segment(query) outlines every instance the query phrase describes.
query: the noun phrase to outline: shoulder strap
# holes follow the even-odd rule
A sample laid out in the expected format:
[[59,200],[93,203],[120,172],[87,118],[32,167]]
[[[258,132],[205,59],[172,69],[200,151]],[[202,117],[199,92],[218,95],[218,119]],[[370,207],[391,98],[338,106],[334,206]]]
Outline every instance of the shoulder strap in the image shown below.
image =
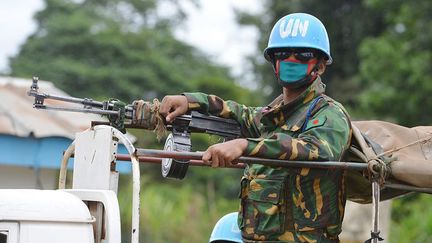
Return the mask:
[[310,106],[309,106],[307,111],[306,114],[305,120],[303,125],[301,129],[301,130],[303,133],[306,128],[307,124],[308,123],[311,116],[312,116],[312,112],[319,101],[325,98],[322,96],[318,96],[312,101]]

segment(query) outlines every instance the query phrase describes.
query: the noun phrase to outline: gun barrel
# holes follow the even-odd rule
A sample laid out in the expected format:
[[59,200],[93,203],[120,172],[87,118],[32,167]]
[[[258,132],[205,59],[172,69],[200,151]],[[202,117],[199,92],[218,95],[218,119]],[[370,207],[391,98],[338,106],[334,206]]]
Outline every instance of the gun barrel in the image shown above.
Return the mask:
[[[89,113],[103,115],[119,115],[119,111],[108,110],[104,110],[87,108],[74,108],[64,107],[48,106],[35,104],[34,107],[34,108],[39,109],[51,110],[62,111],[74,112],[85,113]],[[110,124],[108,123],[107,123],[108,125]]]
[[[30,96],[35,97],[34,108],[39,109],[53,110],[75,112],[90,113],[104,115],[119,115],[119,112],[113,110],[113,104],[109,102],[102,102],[87,98],[79,98],[67,96],[63,96],[44,93],[39,93],[38,81],[39,81],[38,77],[33,77],[32,84],[29,91],[26,93]],[[57,106],[53,106],[45,105],[44,102],[46,99],[55,100],[71,103],[80,104],[84,105],[84,108],[63,107]],[[125,109],[126,112],[125,117],[131,120],[133,112],[133,106],[126,106]]]
[[95,101],[91,99],[85,98],[84,99],[82,98],[68,97],[56,95],[47,94],[43,94],[43,96],[45,99],[49,99],[62,101],[72,103],[82,104],[88,106],[90,106],[98,108],[102,108],[103,106],[103,102]]

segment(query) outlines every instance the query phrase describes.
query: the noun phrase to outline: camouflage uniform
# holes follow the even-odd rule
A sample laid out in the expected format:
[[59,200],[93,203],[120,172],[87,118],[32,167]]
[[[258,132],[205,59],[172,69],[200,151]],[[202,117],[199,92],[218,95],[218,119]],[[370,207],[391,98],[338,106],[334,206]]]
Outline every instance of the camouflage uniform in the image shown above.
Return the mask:
[[[346,198],[343,171],[339,170],[334,170],[299,168],[277,168],[254,164],[247,167],[241,182],[239,224],[244,242],[339,242],[338,238],[343,218]],[[342,106],[324,94],[325,86],[318,77],[296,100],[284,105],[282,95],[266,107],[247,107],[232,101],[224,101],[218,97],[201,93],[185,93],[189,103],[189,109],[237,120],[241,126],[243,136],[247,138],[248,145],[244,155],[257,157],[290,160],[336,161],[341,159],[344,152],[349,146],[351,135],[350,122]]]

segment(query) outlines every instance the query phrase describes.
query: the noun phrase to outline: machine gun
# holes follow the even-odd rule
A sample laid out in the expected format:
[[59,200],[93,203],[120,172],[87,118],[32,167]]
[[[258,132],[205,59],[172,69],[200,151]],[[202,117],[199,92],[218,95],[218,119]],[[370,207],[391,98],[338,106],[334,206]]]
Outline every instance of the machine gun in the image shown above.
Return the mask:
[[[236,121],[219,117],[206,115],[193,111],[191,113],[177,117],[171,124],[165,124],[166,128],[171,132],[168,136],[165,143],[164,150],[168,151],[191,152],[191,142],[190,133],[205,133],[222,137],[225,141],[241,137],[240,126]],[[39,92],[38,77],[33,77],[31,86],[28,95],[34,97],[34,108],[38,109],[88,113],[110,116],[120,116],[120,111],[113,110],[114,104],[109,101],[102,102],[87,98],[83,98],[68,97],[49,94]],[[189,160],[184,160],[170,158],[162,160],[162,175],[165,177],[183,179],[188,169],[189,164]],[[132,105],[125,106],[125,128],[140,128],[131,123],[135,111]],[[83,108],[74,108],[70,107],[46,105],[44,100],[55,100],[83,105]],[[110,123],[104,122],[96,121],[92,123],[92,126]]]

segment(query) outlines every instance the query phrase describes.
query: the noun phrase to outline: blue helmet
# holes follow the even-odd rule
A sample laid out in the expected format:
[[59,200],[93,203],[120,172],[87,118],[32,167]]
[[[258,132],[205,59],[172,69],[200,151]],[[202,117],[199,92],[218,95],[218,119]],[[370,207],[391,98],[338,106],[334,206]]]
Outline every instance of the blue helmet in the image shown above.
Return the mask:
[[238,214],[237,212],[233,212],[226,215],[221,218],[216,224],[213,230],[209,240],[209,243],[220,241],[228,242],[232,242],[243,243],[240,230],[237,223]]
[[330,54],[330,44],[326,29],[320,20],[310,14],[302,13],[295,13],[284,16],[276,23],[273,28],[270,35],[267,48],[264,51],[264,56],[269,62],[271,59],[270,53],[272,49],[279,48],[311,48],[319,50],[326,55],[327,65],[332,64],[332,58]]

